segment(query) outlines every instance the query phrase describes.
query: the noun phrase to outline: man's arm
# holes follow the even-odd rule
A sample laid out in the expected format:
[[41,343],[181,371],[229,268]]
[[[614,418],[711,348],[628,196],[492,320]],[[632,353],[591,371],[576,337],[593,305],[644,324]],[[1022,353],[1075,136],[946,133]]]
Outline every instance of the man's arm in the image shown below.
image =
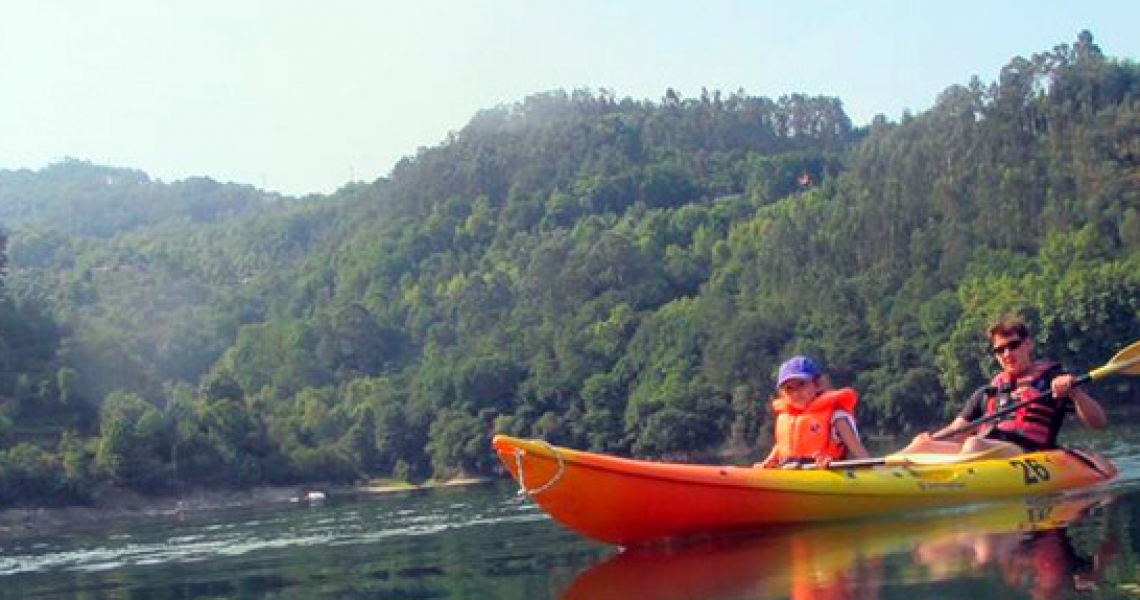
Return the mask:
[[1051,381],[1051,389],[1055,397],[1060,398],[1068,397],[1073,402],[1076,414],[1085,425],[1091,428],[1100,429],[1107,426],[1107,418],[1100,404],[1085,391],[1074,387],[1075,377],[1070,374],[1062,374]]

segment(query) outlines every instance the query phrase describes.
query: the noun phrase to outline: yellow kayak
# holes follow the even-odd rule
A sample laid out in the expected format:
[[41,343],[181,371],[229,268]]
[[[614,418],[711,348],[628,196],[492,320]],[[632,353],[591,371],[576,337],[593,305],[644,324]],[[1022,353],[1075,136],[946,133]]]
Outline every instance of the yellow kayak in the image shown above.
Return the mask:
[[540,440],[527,440],[498,435],[492,440],[495,452],[525,493],[555,520],[583,536],[611,544],[632,545],[659,539],[762,528],[775,525],[845,519],[905,511],[967,504],[996,499],[1055,493],[1100,484],[1114,477],[1117,469],[1106,459],[1083,451],[1061,449],[1029,453],[1012,458],[946,462],[947,457],[893,456],[889,465],[818,470],[793,470],[687,464],[630,459],[557,447]]

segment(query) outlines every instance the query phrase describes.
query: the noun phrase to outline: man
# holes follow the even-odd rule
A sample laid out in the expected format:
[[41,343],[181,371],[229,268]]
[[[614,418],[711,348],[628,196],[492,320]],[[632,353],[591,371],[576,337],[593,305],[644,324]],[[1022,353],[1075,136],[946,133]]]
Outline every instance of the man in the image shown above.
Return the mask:
[[[1095,429],[1103,428],[1107,423],[1103,409],[1096,400],[1074,385],[1076,377],[1064,371],[1056,362],[1032,360],[1034,344],[1028,327],[1019,319],[1004,319],[989,329],[990,348],[1001,368],[988,385],[975,391],[952,423],[932,435],[928,431],[918,435],[902,452],[969,453],[992,451],[995,457],[1012,456],[1027,452],[1056,447],[1058,434],[1067,414],[1073,410],[1084,424]],[[978,419],[1012,405],[1044,395],[1049,390],[1053,397],[1028,403],[995,423],[987,424],[973,436],[968,430],[947,441],[937,441],[933,438],[946,434]]]

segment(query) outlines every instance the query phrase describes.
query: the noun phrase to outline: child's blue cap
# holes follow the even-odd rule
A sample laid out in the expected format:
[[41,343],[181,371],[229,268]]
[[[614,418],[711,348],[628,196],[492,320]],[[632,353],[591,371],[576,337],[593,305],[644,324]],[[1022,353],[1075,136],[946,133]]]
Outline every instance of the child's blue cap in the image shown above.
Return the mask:
[[813,360],[801,355],[796,355],[783,363],[779,369],[777,384],[777,388],[781,387],[788,381],[792,379],[812,380],[820,376],[822,372]]

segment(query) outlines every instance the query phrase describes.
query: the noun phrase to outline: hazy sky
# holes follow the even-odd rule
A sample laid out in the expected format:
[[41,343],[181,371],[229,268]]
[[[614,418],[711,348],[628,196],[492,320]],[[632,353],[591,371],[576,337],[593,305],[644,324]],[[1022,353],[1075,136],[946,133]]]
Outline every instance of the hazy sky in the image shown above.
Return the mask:
[[1140,2],[955,0],[951,1],[733,1],[511,0],[498,1],[264,0],[0,0],[0,169],[39,168],[66,157],[143,170],[165,182],[196,175],[249,184],[286,193],[330,192],[353,179],[369,181],[387,174],[396,161],[462,127],[476,111],[552,89],[609,88],[622,97],[659,100],[668,86],[688,97],[698,96],[702,87],[773,97],[798,92],[838,96],[857,126],[881,113],[892,119],[929,108],[939,92],[976,74],[989,83],[1009,60],[1073,42],[1081,29],[1089,29],[1107,55],[1135,60],[1140,56]]

